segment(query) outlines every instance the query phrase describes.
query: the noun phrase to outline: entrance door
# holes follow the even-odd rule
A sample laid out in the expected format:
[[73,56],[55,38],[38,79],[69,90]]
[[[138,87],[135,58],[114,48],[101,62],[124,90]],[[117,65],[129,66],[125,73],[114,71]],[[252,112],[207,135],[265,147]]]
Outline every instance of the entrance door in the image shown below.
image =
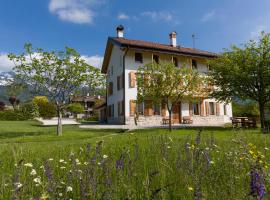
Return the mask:
[[181,103],[177,103],[179,104],[174,105],[172,111],[173,115],[172,113],[172,119],[174,123],[180,123],[182,122],[181,115]]

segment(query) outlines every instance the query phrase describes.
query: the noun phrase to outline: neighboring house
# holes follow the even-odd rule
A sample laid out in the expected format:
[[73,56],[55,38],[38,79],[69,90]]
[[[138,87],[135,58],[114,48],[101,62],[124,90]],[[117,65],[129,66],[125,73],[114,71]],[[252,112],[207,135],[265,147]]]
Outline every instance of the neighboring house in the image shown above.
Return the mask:
[[[117,26],[117,37],[109,37],[108,39],[101,72],[107,75],[107,95],[106,99],[107,107],[107,119],[108,123],[125,124],[134,124],[134,115],[136,111],[139,115],[139,124],[144,125],[156,125],[161,124],[163,118],[168,118],[168,113],[165,105],[153,105],[153,103],[148,101],[137,105],[135,101],[137,100],[136,74],[138,67],[152,62],[169,61],[175,62],[176,67],[191,67],[195,69],[200,73],[207,74],[209,69],[206,61],[216,57],[216,54],[192,48],[187,48],[177,45],[176,36],[176,32],[170,33],[170,44],[162,44],[144,41],[128,39],[124,38],[124,26]],[[192,118],[194,124],[223,124],[229,122],[232,115],[232,108],[231,103],[227,104],[222,102],[218,102],[214,99],[202,98],[195,102],[181,102],[173,107],[173,119],[175,123],[182,123],[183,117],[187,116]]]
[[95,108],[98,101],[98,104],[100,104],[104,102],[105,102],[105,98],[100,96],[92,96],[86,95],[88,96],[74,96],[70,97],[70,102],[73,103],[80,103],[84,108],[84,113],[78,114],[77,117],[80,118],[84,117],[85,118],[90,117],[94,115]]

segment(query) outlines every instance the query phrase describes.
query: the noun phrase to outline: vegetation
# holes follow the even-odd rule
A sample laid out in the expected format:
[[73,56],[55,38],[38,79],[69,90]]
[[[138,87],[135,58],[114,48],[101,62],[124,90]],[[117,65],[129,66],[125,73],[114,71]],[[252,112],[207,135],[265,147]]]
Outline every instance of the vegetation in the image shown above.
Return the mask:
[[0,111],[4,110],[5,108],[5,103],[1,101],[0,102]]
[[86,82],[88,77],[92,74],[95,68],[87,64],[75,50],[71,48],[66,47],[64,51],[59,52],[55,51],[47,52],[40,48],[34,49],[31,44],[25,44],[25,53],[21,54],[22,55],[9,54],[9,57],[15,64],[14,70],[18,79],[23,83],[26,83],[33,92],[37,94],[42,94],[46,96],[55,103],[57,109],[58,121],[57,135],[62,135],[62,112],[71,94],[76,92],[82,84]]
[[68,107],[66,107],[67,111],[68,111],[76,115],[82,113],[84,113],[84,107],[79,103],[72,103],[66,106]]
[[10,98],[9,96],[9,101],[12,106],[14,110],[18,108],[20,101],[16,96],[11,96]]
[[254,117],[259,119],[259,110],[258,105],[254,102],[249,101],[247,102],[238,102],[234,101],[232,102],[233,116],[235,116],[242,117],[240,116]]
[[265,118],[265,107],[266,103],[270,101],[270,34],[262,33],[258,41],[254,41],[252,40],[247,43],[241,48],[236,46],[232,46],[230,50],[229,48],[216,59],[209,63],[212,69],[211,74],[213,78],[213,84],[220,89],[213,92],[212,96],[220,100],[230,100],[236,97],[243,101],[250,100],[257,102],[259,108],[261,124],[262,129],[264,129]]
[[0,122],[0,164],[0,199],[133,199],[246,199],[267,199],[270,188],[269,180],[270,144],[269,135],[259,134],[259,130],[239,130],[211,128],[200,131],[195,129],[174,130],[170,132],[163,130],[139,130],[122,133],[116,130],[83,130],[73,126],[64,126],[65,134],[61,137],[54,136],[54,127],[40,127],[37,122],[28,122]]
[[49,101],[47,97],[43,96],[35,96],[32,101],[38,106],[38,108],[39,116],[45,119],[50,119],[56,116],[57,115],[56,111],[56,107],[54,103],[50,102]]
[[176,65],[171,62],[161,62],[160,64],[156,63],[151,63],[147,65],[140,67],[138,70],[137,82],[138,86],[138,101],[141,102],[145,100],[153,100],[153,102],[158,104],[165,103],[169,114],[169,126],[171,131],[172,117],[172,112],[173,106],[180,102],[180,101],[193,99],[194,101],[198,97],[202,96],[206,91],[200,86],[204,85],[205,79],[199,75],[196,71],[186,67],[179,68],[174,66]]

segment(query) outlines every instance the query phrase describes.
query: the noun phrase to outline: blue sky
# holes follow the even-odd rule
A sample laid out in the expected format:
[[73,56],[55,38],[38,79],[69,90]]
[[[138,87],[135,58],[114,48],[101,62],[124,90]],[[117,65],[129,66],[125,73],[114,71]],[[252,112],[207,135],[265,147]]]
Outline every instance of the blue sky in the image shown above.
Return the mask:
[[75,48],[90,63],[97,66],[101,63],[106,43],[107,37],[116,35],[115,31],[116,25],[123,24],[125,28],[125,37],[135,39],[153,41],[163,43],[169,43],[168,36],[169,32],[174,31],[178,32],[178,44],[185,46],[192,46],[192,41],[191,34],[196,33],[196,48],[217,52],[221,52],[223,48],[227,48],[232,44],[240,44],[252,38],[255,38],[262,30],[270,31],[270,1],[268,0],[197,0],[137,0],[135,1],[129,0],[26,0],[8,0],[1,2],[0,13],[0,71],[6,71],[11,69],[12,65],[8,60],[6,56],[8,52],[21,53],[25,42],[30,42],[36,47],[40,47],[49,50],[60,50],[67,46]]

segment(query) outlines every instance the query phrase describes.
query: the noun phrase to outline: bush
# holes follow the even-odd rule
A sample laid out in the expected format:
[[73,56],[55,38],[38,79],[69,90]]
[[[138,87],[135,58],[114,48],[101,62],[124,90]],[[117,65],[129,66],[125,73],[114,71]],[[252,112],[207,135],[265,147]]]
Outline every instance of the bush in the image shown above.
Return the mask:
[[57,113],[56,110],[56,106],[52,103],[48,101],[47,97],[43,96],[37,96],[33,98],[33,103],[34,103],[38,106],[39,116],[43,118],[49,119],[55,117]]
[[0,102],[0,111],[4,110],[5,108],[5,103],[1,101]]
[[33,119],[37,117],[39,117],[39,109],[36,103],[30,102],[25,104],[20,108],[20,109],[24,117],[28,119]]
[[25,116],[24,116],[23,112],[20,111],[22,110],[3,110],[5,111],[0,111],[0,120],[3,121],[20,121],[27,120],[29,119]]
[[70,112],[75,114],[84,113],[84,107],[79,103],[72,103],[68,105],[67,105],[66,109]]

